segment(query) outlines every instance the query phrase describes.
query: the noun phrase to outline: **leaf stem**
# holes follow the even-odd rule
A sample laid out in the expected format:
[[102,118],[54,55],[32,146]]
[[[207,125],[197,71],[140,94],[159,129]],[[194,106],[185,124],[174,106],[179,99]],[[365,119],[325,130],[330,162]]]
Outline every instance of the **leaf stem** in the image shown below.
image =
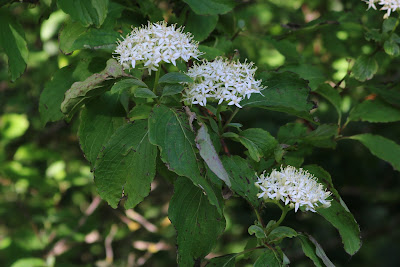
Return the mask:
[[286,216],[289,210],[290,212],[291,208],[286,207],[288,206],[282,206],[279,202],[275,202],[282,211],[281,217],[279,219],[268,231],[266,234],[267,235],[269,234],[282,223]]
[[159,68],[156,73],[154,84],[153,89],[153,93],[157,95],[157,87],[160,75],[161,69],[162,68]]
[[258,210],[254,207],[253,208],[257,217],[257,219],[263,227],[264,228],[265,228],[265,224]]
[[222,129],[222,132],[226,129],[228,125],[239,111],[240,110],[237,106],[236,108],[229,118],[226,122]]
[[217,123],[218,121],[218,126],[220,134],[222,134],[222,124],[220,115],[222,107],[222,105],[218,105],[216,113]]
[[347,118],[346,122],[344,124],[341,128],[341,133],[343,131],[350,122],[349,118]]
[[393,34],[394,32],[395,34],[395,31],[398,26],[400,22],[400,13],[399,11],[399,16],[396,21],[396,23],[389,36],[388,39],[390,39]]

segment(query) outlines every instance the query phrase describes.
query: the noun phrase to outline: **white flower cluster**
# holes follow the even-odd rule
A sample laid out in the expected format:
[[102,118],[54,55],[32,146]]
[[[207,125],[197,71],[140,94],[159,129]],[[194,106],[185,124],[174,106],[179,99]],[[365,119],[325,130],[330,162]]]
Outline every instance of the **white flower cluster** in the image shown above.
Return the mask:
[[219,105],[224,101],[228,102],[228,105],[235,105],[240,108],[242,108],[239,103],[247,96],[249,98],[252,93],[261,93],[260,91],[265,88],[261,84],[261,80],[255,80],[254,75],[257,69],[256,67],[253,67],[253,63],[241,63],[238,61],[229,61],[228,59],[216,58],[213,62],[204,61],[200,64],[196,64],[190,68],[186,74],[192,78],[194,82],[187,85],[184,92],[185,96],[184,100],[193,104],[199,104],[206,107],[207,99],[217,100]]
[[183,27],[176,28],[176,25],[167,26],[167,22],[163,21],[164,22],[152,23],[149,22],[147,26],[143,26],[139,28],[134,28],[132,32],[126,36],[126,38],[121,41],[117,41],[118,45],[114,53],[120,55],[116,57],[119,62],[125,69],[134,68],[138,62],[144,63],[144,67],[150,71],[157,71],[160,62],[172,63],[172,64],[176,65],[176,60],[181,59],[187,62],[192,57],[197,59],[198,56],[202,54],[198,49],[198,42],[192,40],[193,36],[189,33],[183,33]]
[[368,9],[372,8],[376,10],[377,9],[375,5],[375,3],[377,3],[382,6],[380,10],[386,10],[387,13],[384,16],[384,18],[388,18],[392,12],[394,12],[398,9],[400,9],[400,0],[362,0],[362,1],[367,3],[368,5]]
[[257,195],[260,198],[278,200],[284,201],[285,206],[289,204],[291,208],[295,208],[296,213],[300,206],[304,206],[306,211],[316,212],[315,208],[322,207],[327,208],[331,205],[330,200],[325,200],[332,194],[324,188],[322,184],[318,183],[313,175],[301,168],[299,170],[292,166],[288,166],[284,169],[282,166],[280,171],[273,170],[270,175],[265,176],[265,171],[260,175],[255,185],[263,191]]

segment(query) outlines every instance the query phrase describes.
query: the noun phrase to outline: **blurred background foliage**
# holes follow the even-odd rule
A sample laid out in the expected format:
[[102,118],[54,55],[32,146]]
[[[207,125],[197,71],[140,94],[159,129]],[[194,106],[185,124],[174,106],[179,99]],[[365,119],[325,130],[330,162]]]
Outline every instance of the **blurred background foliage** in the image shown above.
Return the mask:
[[[190,25],[192,13],[186,4],[178,0],[112,1],[113,10],[100,28],[94,27],[80,36],[82,45],[89,39],[103,38],[103,46],[98,50],[92,46],[80,47],[79,41],[59,48],[59,40],[70,26],[78,32],[82,26],[57,7],[56,1],[0,1],[22,26],[28,50],[26,72],[14,82],[10,82],[7,59],[3,52],[0,57],[0,266],[176,266],[175,232],[167,217],[168,203],[174,189],[167,179],[157,176],[149,196],[133,210],[112,209],[97,196],[89,166],[79,147],[77,135],[78,117],[71,121],[50,123],[43,127],[38,110],[40,93],[56,71],[74,61],[87,48],[101,56],[110,57],[118,37],[129,32],[130,27],[164,19],[171,23],[183,24],[196,35],[196,25]],[[326,123],[336,123],[339,118],[334,106],[313,92],[324,82],[337,87],[343,100],[340,109],[345,119],[353,106],[372,94],[370,88],[389,85],[398,90],[400,78],[400,59],[391,57],[381,50],[375,55],[380,68],[372,80],[360,83],[347,73],[358,56],[373,53],[377,44],[364,38],[365,32],[382,27],[382,11],[367,10],[363,1],[281,0],[257,1],[245,0],[236,2],[236,6],[231,12],[217,16],[211,34],[197,37],[202,46],[213,47],[209,52],[253,61],[260,70],[294,71],[309,82],[312,100],[318,105],[311,115]],[[339,235],[322,217],[308,213],[291,213],[285,224],[300,231],[311,232],[336,266],[400,266],[399,222],[400,176],[388,163],[375,157],[359,143],[349,140],[341,140],[335,150],[318,148],[304,159],[304,164],[317,163],[330,173],[336,187],[359,223],[362,234],[363,246],[355,256],[351,257],[344,252]],[[227,228],[210,257],[243,251],[250,239],[247,229],[255,220],[247,204],[239,199],[230,199],[226,204]],[[280,126],[294,121],[295,117],[267,110],[245,109],[236,117],[247,127],[264,128],[276,137]],[[400,122],[382,123],[352,122],[343,130],[342,135],[365,133],[379,134],[400,143]],[[313,263],[304,256],[298,243],[288,240],[285,253],[295,266],[309,266]],[[279,210],[267,209],[263,217],[271,219],[279,218]],[[241,145],[231,142],[232,153],[243,153]],[[237,266],[250,266],[254,259],[243,258]]]

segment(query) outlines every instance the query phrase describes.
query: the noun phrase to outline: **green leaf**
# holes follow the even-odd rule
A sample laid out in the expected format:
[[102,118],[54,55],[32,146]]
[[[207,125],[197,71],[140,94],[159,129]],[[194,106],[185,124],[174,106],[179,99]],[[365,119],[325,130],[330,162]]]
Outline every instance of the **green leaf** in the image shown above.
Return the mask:
[[260,227],[256,225],[251,225],[248,229],[248,233],[251,235],[256,234],[254,235],[258,238],[266,238],[266,236],[264,230]]
[[211,204],[216,206],[219,212],[222,214],[222,210],[217,197],[208,181],[202,176],[201,171],[197,157],[194,143],[195,137],[190,127],[188,118],[185,113],[176,111],[177,110],[161,105],[154,107],[149,120],[149,138],[151,143],[159,147],[162,161],[167,164],[168,168],[180,176],[186,176],[197,186],[203,189],[207,196]]
[[400,48],[398,44],[393,40],[388,40],[384,42],[384,50],[387,54],[391,56],[395,56],[395,57],[399,55],[400,53]]
[[302,249],[305,255],[312,260],[315,266],[320,267],[328,266],[329,267],[334,267],[334,265],[329,259],[326,255],[321,246],[317,243],[315,239],[310,236],[304,234],[300,234],[296,237],[300,240],[302,248]]
[[134,106],[136,107],[131,108],[133,109],[129,112],[128,117],[129,117],[131,121],[145,119],[149,118],[151,112],[153,107],[149,105],[143,104],[139,105]]
[[231,189],[237,194],[248,201],[253,207],[257,207],[260,205],[260,201],[257,196],[258,192],[258,189],[255,185],[257,178],[255,174],[255,171],[251,169],[246,160],[238,156],[234,156],[230,157],[224,156],[222,160],[225,169],[228,173],[232,185]]
[[268,240],[272,241],[272,242],[280,240],[284,238],[290,238],[295,237],[297,236],[297,232],[293,229],[289,227],[284,226],[280,226],[271,231],[271,232],[268,236]]
[[334,124],[323,124],[318,126],[318,128],[311,132],[306,135],[303,139],[304,142],[310,145],[317,146],[315,147],[330,148],[335,148],[336,146],[336,142],[334,139],[338,132],[338,125]]
[[308,165],[302,166],[304,167],[302,168],[308,171],[315,176],[318,180],[318,182],[322,183],[332,194],[332,197],[338,202],[342,204],[345,209],[349,212],[350,212],[344,202],[341,198],[338,192],[334,187],[330,174],[320,166],[312,164]]
[[278,143],[272,135],[268,132],[262,129],[258,128],[250,128],[252,129],[247,129],[238,133],[239,137],[233,140],[240,142],[247,148],[252,159],[259,162],[262,157],[267,157],[273,154],[275,148]]
[[400,36],[395,33],[392,33],[390,39],[394,41],[398,44],[400,44]]
[[40,267],[47,266],[46,262],[41,258],[21,258],[14,262],[10,267]]
[[187,21],[185,27],[185,32],[189,32],[193,34],[194,38],[194,40],[198,41],[202,41],[206,39],[215,28],[217,24],[218,20],[218,15],[209,15],[211,16],[198,15],[195,13],[191,11],[189,11],[187,15]]
[[389,104],[386,103],[378,98],[373,100],[367,100],[355,106],[351,111],[348,119],[351,121],[359,121],[357,120],[372,122],[394,122],[400,120],[400,109],[393,107]]
[[340,197],[337,191],[333,186],[331,176],[325,170],[318,166],[314,165],[304,166],[304,169],[315,175],[319,182],[323,184],[332,194],[333,199],[329,208],[321,208],[317,209],[317,213],[324,217],[328,221],[338,230],[343,242],[345,251],[349,254],[353,255],[360,249],[361,245],[360,230],[358,225],[354,217],[350,212],[343,200]]
[[324,83],[327,79],[322,71],[322,68],[321,68],[317,66],[310,65],[303,63],[296,65],[286,65],[282,68],[279,69],[280,72],[286,71],[290,71],[296,73],[302,78],[309,81],[309,85],[312,91],[315,91],[320,85]]
[[356,79],[362,82],[368,80],[372,79],[372,78],[376,73],[378,70],[378,64],[374,57],[372,56],[371,56],[362,55],[357,58],[355,63],[352,69],[353,74]]
[[177,232],[178,260],[178,266],[194,266],[196,262],[200,262],[214,247],[218,238],[223,232],[225,228],[225,218],[218,212],[217,208],[209,203],[206,196],[200,188],[194,186],[190,181],[183,177],[179,177],[174,185],[174,193],[169,206],[168,215]]
[[256,261],[253,266],[256,267],[266,267],[264,266],[273,267],[279,267],[283,266],[283,255],[280,255],[280,253],[274,249],[275,250],[266,249],[263,253]]
[[233,132],[226,132],[222,134],[221,137],[226,138],[237,138],[241,137],[237,134]]
[[183,73],[177,72],[172,72],[164,75],[160,78],[158,82],[161,84],[163,83],[174,84],[178,84],[182,82],[191,83],[193,83],[193,81],[190,77]]
[[314,107],[313,103],[309,100],[309,95],[310,89],[308,86],[308,82],[300,78],[297,74],[290,72],[277,73],[275,72],[263,72],[260,76],[263,85],[268,87],[260,92],[263,94],[252,94],[250,99],[242,100],[240,104],[244,107],[260,107],[282,112],[297,116],[312,121],[313,119],[309,112]]
[[381,42],[382,40],[382,34],[381,34],[379,29],[370,29],[372,30],[367,29],[367,31],[365,33],[365,39],[368,41],[372,40],[376,42]]
[[45,87],[40,97],[39,110],[41,117],[42,124],[44,125],[48,122],[56,121],[61,119],[65,116],[61,111],[60,106],[64,98],[65,93],[71,86],[76,80],[73,76],[74,69],[70,65],[57,71],[50,82],[46,83]]
[[205,53],[199,57],[208,60],[212,60],[219,56],[223,56],[224,54],[224,52],[217,48],[207,46],[203,45],[199,45],[199,51]]
[[391,140],[378,135],[366,134],[362,134],[349,137],[351,139],[360,141],[363,144],[370,150],[372,154],[388,162],[392,165],[395,170],[400,171],[400,145],[396,144],[395,142]]
[[369,88],[372,92],[377,94],[381,97],[388,103],[395,107],[400,108],[400,88],[395,88],[377,87],[369,87]]
[[205,125],[206,124],[202,124],[195,139],[197,148],[199,149],[200,155],[214,174],[220,179],[223,180],[228,187],[231,187],[231,183],[228,175],[214,147],[207,129]]
[[123,125],[124,121],[123,115],[125,115],[124,110],[120,102],[119,95],[107,93],[86,104],[81,114],[78,135],[81,149],[84,153],[86,158],[93,167],[101,149],[105,145],[116,129]]
[[396,26],[397,21],[398,20],[392,17],[390,17],[388,18],[383,21],[382,28],[382,32],[385,33],[392,31]]
[[280,127],[278,132],[277,137],[280,143],[291,145],[293,145],[303,138],[307,135],[307,128],[304,124],[298,123],[287,123],[287,124],[281,127]]
[[322,96],[330,102],[335,108],[340,117],[342,113],[341,110],[341,104],[342,102],[341,97],[338,91],[334,88],[333,88],[328,84],[325,83],[318,87],[318,88],[315,92]]
[[111,1],[109,8],[109,12],[106,19],[100,28],[89,27],[89,28],[84,27],[80,22],[74,22],[70,20],[67,20],[60,32],[59,38],[60,48],[64,54],[69,54],[76,50],[83,49],[90,49],[94,50],[103,49],[112,52],[115,50],[116,42],[121,35],[114,29],[117,20],[122,14],[123,8],[124,7]]
[[157,98],[157,97],[150,89],[141,87],[140,88],[136,88],[134,91],[134,96],[138,98]]
[[150,19],[150,21],[160,21],[164,19],[163,16],[163,9],[162,9],[158,6],[158,2],[151,1],[147,0],[136,0],[135,2],[139,7],[140,12],[143,17],[149,17]]
[[290,145],[296,145],[294,144],[305,145],[309,145],[318,147],[329,148],[333,148],[336,146],[336,142],[334,138],[337,134],[338,126],[334,124],[324,124],[319,126],[316,130],[307,133],[307,128],[305,125],[297,123],[288,123],[280,128],[278,132],[278,140],[282,143]]
[[115,83],[112,87],[111,89],[111,93],[114,93],[126,90],[126,89],[130,89],[131,87],[136,86],[144,88],[148,87],[147,86],[144,82],[138,79],[132,78],[128,79],[124,79]]
[[231,0],[182,0],[186,3],[187,3],[194,12],[199,15],[211,15],[222,14],[226,13],[230,11],[234,8],[235,4],[235,2]]
[[72,65],[63,68],[57,71],[54,75],[51,81],[45,84],[44,89],[41,94],[39,104],[39,110],[43,127],[47,122],[57,121],[65,117],[61,111],[60,106],[63,101],[65,92],[69,89],[74,82],[85,79],[93,73],[92,71],[97,71],[97,69],[89,71],[89,65],[94,65],[101,68],[103,66],[103,62],[98,62],[96,59],[84,57],[78,64],[75,69]]
[[90,28],[88,29],[82,26],[77,22],[73,22],[71,23],[67,22],[64,28],[61,30],[59,39],[60,45],[60,50],[65,54],[71,54],[73,51],[83,49],[92,49],[94,50],[103,49],[111,52],[115,50],[117,40],[120,36],[118,32],[109,30],[97,29]]
[[76,82],[65,92],[65,96],[63,101],[61,104],[61,111],[68,116],[72,117],[73,113],[79,106],[83,104],[83,101],[89,98],[97,95],[104,92],[104,89],[99,85],[104,81],[111,78],[117,78],[125,75],[124,71],[117,61],[113,59],[108,59],[106,68],[102,72],[94,74],[87,78],[81,82]]
[[272,45],[273,45],[276,50],[285,57],[285,63],[288,62],[298,62],[300,58],[299,54],[297,50],[296,44],[291,41],[287,40],[281,40],[279,41],[275,39],[270,36],[265,36],[265,40]]
[[238,254],[234,253],[236,254],[228,254],[223,256],[217,257],[215,257],[211,259],[210,260],[206,266],[209,267],[235,267],[235,259]]
[[126,124],[117,129],[99,155],[94,168],[95,182],[98,192],[102,198],[108,202],[111,207],[116,208],[122,196],[128,197],[125,203],[125,209],[133,208],[145,198],[150,193],[150,185],[154,178],[156,166],[156,158],[157,154],[156,147],[151,144],[148,139],[148,122],[143,120]]
[[98,27],[102,25],[107,15],[108,9],[109,0],[88,0],[84,1],[76,0],[57,0],[58,7],[71,16],[75,20],[80,21],[82,25],[86,27],[94,24],[94,25]]
[[11,81],[15,81],[19,77],[25,72],[27,59],[28,59],[28,51],[24,31],[21,26],[17,21],[15,15],[10,14],[6,8],[0,8],[0,47],[6,54],[8,58],[9,74]]
[[166,84],[163,89],[162,96],[166,96],[173,95],[181,93],[184,88],[184,86],[180,84]]

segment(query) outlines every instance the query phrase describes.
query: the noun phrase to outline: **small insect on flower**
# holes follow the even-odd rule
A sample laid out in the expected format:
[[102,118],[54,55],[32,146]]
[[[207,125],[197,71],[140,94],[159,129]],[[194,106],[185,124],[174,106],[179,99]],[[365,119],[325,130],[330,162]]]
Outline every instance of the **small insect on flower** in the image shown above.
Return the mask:
[[176,61],[180,59],[187,62],[191,58],[197,58],[202,54],[198,49],[198,42],[192,40],[193,36],[189,33],[183,33],[183,27],[176,28],[175,24],[169,26],[168,27],[166,21],[154,23],[148,22],[148,25],[137,28],[133,28],[132,32],[127,35],[123,40],[117,40],[117,49],[113,52],[118,56],[115,57],[125,70],[126,69],[135,68],[138,63],[143,63],[144,67],[148,69],[149,72],[158,70],[160,63],[171,63],[176,66]]
[[280,172],[274,169],[269,175],[265,176],[265,171],[258,177],[258,181],[254,184],[260,188],[262,192],[258,194],[258,198],[277,200],[281,200],[284,204],[294,208],[296,213],[299,207],[304,207],[306,211],[316,212],[316,208],[327,208],[331,206],[330,200],[326,200],[331,194],[331,192],[327,191],[322,184],[318,183],[315,177],[307,171],[303,170],[302,168],[298,169],[292,166],[288,166],[284,168],[281,166]]
[[257,69],[252,62],[250,63],[242,63],[238,61],[231,61],[219,57],[211,62],[205,60],[199,64],[195,64],[190,68],[186,74],[193,79],[194,83],[186,84],[186,87],[184,91],[184,101],[193,104],[198,104],[202,106],[206,106],[208,100],[219,102],[218,105],[225,101],[229,105],[234,105],[241,108],[240,101],[246,98],[250,98],[251,93],[261,93],[261,90],[266,89],[261,84],[261,80],[256,80],[254,76]]

